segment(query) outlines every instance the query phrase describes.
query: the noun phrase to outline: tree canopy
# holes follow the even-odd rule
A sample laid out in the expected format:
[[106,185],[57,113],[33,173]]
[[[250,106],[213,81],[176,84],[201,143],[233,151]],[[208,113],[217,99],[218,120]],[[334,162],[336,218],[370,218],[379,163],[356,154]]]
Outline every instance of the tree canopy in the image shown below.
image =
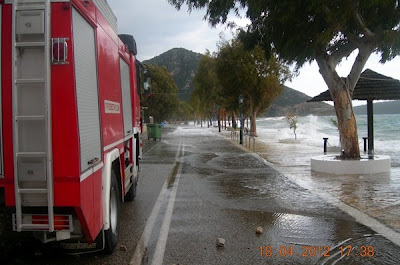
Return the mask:
[[152,92],[144,98],[143,102],[143,106],[148,108],[146,112],[146,116],[153,116],[156,122],[160,123],[165,120],[170,118],[173,113],[178,109],[179,103],[177,96],[178,89],[174,81],[170,75],[167,71],[165,67],[158,67],[154,65],[149,65],[147,66],[151,73]]
[[[274,55],[267,59],[263,51],[257,46],[251,50],[246,50],[243,45],[237,38],[230,42],[226,41],[221,41],[219,45],[219,49],[218,53],[212,55],[209,53],[201,57],[198,71],[194,78],[195,89],[192,95],[191,102],[200,114],[205,116],[210,117],[224,110],[235,112],[239,110],[238,95],[244,95],[244,110],[248,116],[250,114],[253,121],[251,124],[251,134],[256,136],[256,128],[255,121],[257,114],[266,110],[277,96],[283,91],[283,82],[290,76],[288,68],[284,66]],[[232,113],[232,118],[236,115]]]
[[207,52],[205,55],[201,56],[198,70],[194,77],[194,90],[192,95],[191,100],[192,105],[196,107],[197,112],[203,117],[210,117],[218,111],[218,106],[222,105],[221,92],[221,87],[219,79],[216,72],[216,57]]
[[252,120],[250,131],[251,135],[257,136],[255,119],[258,114],[264,112],[283,91],[283,83],[290,77],[290,73],[287,67],[283,64],[273,54],[268,60],[260,47],[256,46],[251,50],[246,50],[241,41],[235,39],[230,42],[225,42],[220,46],[217,61],[217,69],[218,77],[222,85],[222,94],[224,95],[225,105],[232,109],[238,108],[238,99],[239,95],[244,95],[245,110]]
[[277,0],[217,0],[213,1],[199,0],[167,0],[179,10],[184,3],[188,6],[189,10],[207,8],[205,17],[213,27],[220,23],[226,23],[230,12],[238,13],[240,9],[246,10],[246,17],[250,19],[251,23],[242,37],[250,44],[257,44],[267,51],[273,47],[280,56],[301,66],[305,62],[315,59],[319,51],[323,50],[330,54],[340,51],[346,55],[363,44],[370,43],[374,46],[374,51],[380,53],[382,63],[392,59],[399,54],[400,50],[399,24],[400,20],[400,0],[310,0],[306,1],[292,0],[281,1]]
[[[320,72],[328,87],[334,102],[345,158],[360,158],[358,142],[357,128],[351,101],[354,88],[368,59],[373,52],[380,54],[382,63],[392,59],[400,54],[400,0],[271,0],[168,0],[172,4],[179,9],[186,3],[189,10],[206,8],[205,18],[213,25],[227,22],[228,14],[232,11],[239,15],[240,9],[245,10],[246,16],[251,22],[249,26],[239,34],[240,39],[249,47],[260,46],[267,55],[272,55],[271,51],[276,51],[280,58],[289,63],[295,63],[299,69],[304,63],[316,60]],[[355,51],[359,52],[347,77],[340,77],[335,69],[337,65]]]

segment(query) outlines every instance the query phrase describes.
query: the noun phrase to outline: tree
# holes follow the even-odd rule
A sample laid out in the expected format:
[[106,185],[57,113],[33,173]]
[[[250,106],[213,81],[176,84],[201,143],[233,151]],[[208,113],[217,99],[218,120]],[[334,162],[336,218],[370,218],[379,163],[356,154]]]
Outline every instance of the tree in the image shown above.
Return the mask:
[[[241,39],[250,46],[260,45],[267,54],[274,48],[279,56],[289,62],[295,63],[298,70],[304,63],[316,60],[321,74],[328,87],[334,103],[339,129],[344,158],[357,160],[360,156],[356,122],[351,101],[354,88],[367,61],[372,52],[380,54],[382,63],[392,59],[400,53],[400,0],[331,0],[307,1],[289,0],[285,1],[271,0],[217,0],[213,1],[195,0],[169,0],[178,10],[184,3],[188,4],[189,10],[207,7],[206,18],[213,26],[219,23],[226,23],[229,12],[233,9],[237,14],[239,8],[247,8],[246,15],[251,22],[247,29],[240,34]],[[336,70],[336,66],[355,51],[359,52],[347,77],[340,77]]]
[[289,113],[284,119],[288,124],[290,129],[292,129],[295,136],[295,140],[297,140],[297,135],[296,133],[298,120],[297,115],[296,117],[293,113]]
[[190,118],[193,113],[192,105],[191,107],[190,104],[183,101],[179,101],[179,103],[178,107],[175,111],[173,115],[174,119],[177,121],[182,122],[182,121],[186,124],[188,124],[188,118]]
[[205,55],[201,56],[198,70],[193,79],[194,89],[190,101],[192,105],[197,105],[197,109],[201,114],[210,119],[213,115],[218,113],[221,106],[221,87],[219,79],[216,73],[216,58],[207,51]]
[[170,118],[173,113],[178,109],[179,103],[177,96],[178,89],[174,81],[170,75],[167,71],[165,67],[158,67],[154,65],[149,65],[147,66],[151,73],[152,92],[143,101],[143,106],[148,108],[147,112],[149,116],[153,116],[156,122],[161,122],[165,120]]
[[217,70],[218,76],[222,85],[222,92],[224,96],[225,105],[232,109],[236,109],[238,105],[238,98],[241,93],[245,97],[244,102],[245,107],[244,111],[248,113],[251,118],[250,135],[257,136],[256,123],[256,119],[258,114],[266,110],[272,103],[283,91],[283,84],[286,79],[290,77],[288,68],[279,61],[274,55],[267,59],[263,51],[257,46],[250,50],[245,50],[244,45],[237,38],[229,42],[224,42],[220,45],[217,60]]

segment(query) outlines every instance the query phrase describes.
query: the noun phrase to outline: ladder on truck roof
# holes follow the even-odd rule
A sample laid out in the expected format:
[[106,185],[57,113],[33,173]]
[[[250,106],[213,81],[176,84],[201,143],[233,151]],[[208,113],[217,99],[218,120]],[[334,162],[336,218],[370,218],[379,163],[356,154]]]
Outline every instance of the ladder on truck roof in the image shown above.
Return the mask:
[[[53,186],[52,166],[51,123],[50,61],[50,0],[13,0],[13,124],[14,134],[13,138],[14,150],[14,175],[16,212],[14,218],[14,230],[19,231],[54,231]],[[35,223],[26,211],[27,207],[39,207],[47,210],[48,218]]]

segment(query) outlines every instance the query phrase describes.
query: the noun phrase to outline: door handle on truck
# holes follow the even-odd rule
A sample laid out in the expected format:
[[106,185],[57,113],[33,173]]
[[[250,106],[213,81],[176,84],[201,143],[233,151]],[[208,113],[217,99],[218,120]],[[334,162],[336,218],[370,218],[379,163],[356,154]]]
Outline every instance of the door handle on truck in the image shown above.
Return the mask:
[[97,158],[94,158],[88,161],[88,165],[92,165],[99,161],[101,159]]

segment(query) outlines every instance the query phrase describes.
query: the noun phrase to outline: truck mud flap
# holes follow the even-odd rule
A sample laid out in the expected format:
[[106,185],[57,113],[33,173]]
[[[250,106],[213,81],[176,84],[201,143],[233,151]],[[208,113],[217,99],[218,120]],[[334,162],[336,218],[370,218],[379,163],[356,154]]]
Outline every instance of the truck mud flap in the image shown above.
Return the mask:
[[103,251],[104,247],[104,231],[102,230],[97,237],[94,242],[89,242],[83,238],[77,239],[72,239],[56,242],[52,242],[53,247],[56,248],[66,254],[74,255],[81,254],[86,254]]

